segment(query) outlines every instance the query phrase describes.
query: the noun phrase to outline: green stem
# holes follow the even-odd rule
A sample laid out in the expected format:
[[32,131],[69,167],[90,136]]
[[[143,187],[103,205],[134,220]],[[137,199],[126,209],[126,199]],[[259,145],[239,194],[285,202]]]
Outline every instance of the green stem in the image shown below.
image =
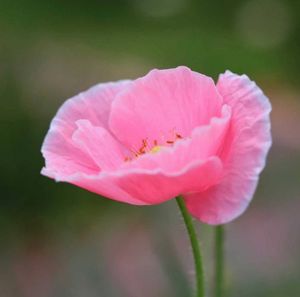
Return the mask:
[[225,233],[224,226],[220,225],[216,227],[215,228],[215,289],[214,296],[217,297],[224,297],[224,231]]
[[199,243],[197,238],[197,234],[195,228],[194,228],[192,219],[188,212],[184,201],[182,197],[178,196],[176,199],[178,205],[185,223],[187,231],[191,244],[193,254],[194,258],[196,277],[196,297],[204,297],[204,277],[202,259]]

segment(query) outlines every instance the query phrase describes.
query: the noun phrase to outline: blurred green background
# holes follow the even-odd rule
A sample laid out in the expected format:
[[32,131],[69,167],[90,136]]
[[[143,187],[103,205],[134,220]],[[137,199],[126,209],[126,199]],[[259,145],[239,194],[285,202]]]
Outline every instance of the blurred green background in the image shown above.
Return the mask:
[[[191,296],[190,287],[193,283],[193,265],[184,228],[174,201],[157,206],[135,207],[110,201],[70,185],[56,182],[39,175],[43,164],[40,148],[51,119],[63,101],[98,82],[140,77],[153,68],[164,68],[184,65],[217,79],[218,75],[228,69],[238,73],[246,73],[263,88],[273,104],[272,123],[274,143],[256,195],[247,212],[240,218],[226,226],[227,285],[228,297],[300,297],[300,235],[299,231],[300,123],[300,1],[268,0],[229,1],[157,0],[54,0],[50,1],[20,0],[0,0],[0,76],[1,120],[0,227],[0,296],[7,297],[109,297],[144,297]],[[212,228],[198,223],[199,233],[203,245],[206,264],[208,289],[212,286],[213,247]]]

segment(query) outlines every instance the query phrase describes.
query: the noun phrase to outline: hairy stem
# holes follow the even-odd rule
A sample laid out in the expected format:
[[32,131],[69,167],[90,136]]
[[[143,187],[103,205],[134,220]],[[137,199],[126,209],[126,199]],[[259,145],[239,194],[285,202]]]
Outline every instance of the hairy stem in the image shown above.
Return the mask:
[[176,199],[178,205],[185,223],[187,231],[190,241],[192,249],[194,259],[196,276],[196,297],[204,297],[204,277],[202,259],[201,253],[196,231],[194,227],[192,218],[189,214],[185,205],[185,203],[182,197],[178,196]]
[[214,296],[217,297],[224,297],[224,231],[225,231],[223,226],[221,225],[220,225],[215,227],[215,285]]

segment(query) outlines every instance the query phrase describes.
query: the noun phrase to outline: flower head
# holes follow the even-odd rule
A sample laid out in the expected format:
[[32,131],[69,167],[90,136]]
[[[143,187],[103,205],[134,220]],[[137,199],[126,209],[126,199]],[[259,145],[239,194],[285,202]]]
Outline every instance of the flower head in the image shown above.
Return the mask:
[[99,84],[65,102],[54,117],[42,147],[42,152],[47,164],[41,173],[58,181],[68,182],[114,200],[138,205],[157,204],[183,194],[188,209],[193,216],[204,222],[211,224],[220,224],[232,220],[244,211],[252,198],[271,143],[269,112],[272,108],[267,98],[254,82],[245,75],[240,76],[227,71],[219,77],[217,84],[209,77],[192,71],[186,67],[179,67],[174,69],[152,70],[144,77],[131,81],[122,81]]

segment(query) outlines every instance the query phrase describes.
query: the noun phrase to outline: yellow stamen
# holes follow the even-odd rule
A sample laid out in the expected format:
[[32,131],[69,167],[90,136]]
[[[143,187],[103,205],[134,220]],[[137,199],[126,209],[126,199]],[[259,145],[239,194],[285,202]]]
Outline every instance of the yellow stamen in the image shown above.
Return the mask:
[[150,153],[156,153],[160,151],[161,150],[161,146],[154,146],[150,151]]

